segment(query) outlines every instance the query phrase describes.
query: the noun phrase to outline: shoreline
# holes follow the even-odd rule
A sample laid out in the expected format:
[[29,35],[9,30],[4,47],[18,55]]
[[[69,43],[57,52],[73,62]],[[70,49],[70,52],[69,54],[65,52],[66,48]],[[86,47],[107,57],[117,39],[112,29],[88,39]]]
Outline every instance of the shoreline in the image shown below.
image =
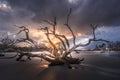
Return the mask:
[[[23,62],[19,62],[15,61],[15,58],[11,59],[0,59],[0,79],[3,80],[119,80],[120,78],[120,63],[120,58],[114,57],[105,56],[104,54],[100,54],[96,52],[91,52],[91,53],[95,53],[91,55],[89,55],[90,53],[81,53],[79,55],[79,58],[84,57],[85,59],[82,64],[78,65],[72,65],[74,66],[78,66],[78,69],[69,69],[65,66],[53,66],[47,67],[48,63],[46,62],[41,63],[39,59],[37,58],[35,58],[29,61]],[[77,56],[78,58],[78,55],[76,55]]]

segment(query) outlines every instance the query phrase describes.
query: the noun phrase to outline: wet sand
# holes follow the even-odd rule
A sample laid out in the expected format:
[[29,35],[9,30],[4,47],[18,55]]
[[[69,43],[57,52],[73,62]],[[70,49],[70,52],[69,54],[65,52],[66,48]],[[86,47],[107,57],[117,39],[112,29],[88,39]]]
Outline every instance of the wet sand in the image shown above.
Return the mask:
[[[78,69],[69,69],[65,66],[58,66],[48,67],[45,65],[49,63],[45,63],[47,62],[40,63],[40,60],[36,59],[31,60],[33,61],[21,62],[16,62],[15,59],[0,59],[0,80],[120,80],[120,57],[114,56],[112,56],[107,53],[106,54],[104,53],[98,54],[98,52],[89,52],[83,53],[81,52],[77,57],[79,56],[80,58],[83,57],[85,58],[85,60],[82,64],[78,65],[72,65],[78,67]],[[116,53],[119,54],[120,52],[112,52],[112,54]]]

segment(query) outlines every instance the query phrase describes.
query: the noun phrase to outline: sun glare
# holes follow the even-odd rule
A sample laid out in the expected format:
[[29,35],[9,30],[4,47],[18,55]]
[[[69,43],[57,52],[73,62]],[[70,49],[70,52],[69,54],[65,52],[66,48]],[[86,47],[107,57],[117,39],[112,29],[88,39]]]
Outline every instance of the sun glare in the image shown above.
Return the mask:
[[34,39],[41,40],[41,41],[45,39],[46,38],[44,32],[36,30],[37,29],[30,29],[30,37],[31,35]]
[[[48,40],[46,34],[45,36],[45,32],[43,31],[38,30],[34,29],[30,29],[30,36],[38,41],[38,45],[41,41],[42,42],[47,46],[50,47],[51,45]],[[53,43],[57,46],[59,46],[60,40],[54,37],[56,36],[53,35],[49,35],[49,37]],[[67,39],[72,39],[74,37],[71,35],[67,35],[67,37],[66,35]],[[77,33],[76,36],[76,37],[81,36],[83,35],[81,33]],[[61,34],[57,29],[56,32],[57,34]],[[63,38],[63,40],[64,40],[64,39]]]
[[[46,46],[51,46],[44,32],[39,30],[31,29],[30,30],[30,36],[38,41],[38,45],[40,42],[44,42]],[[57,39],[52,35],[48,36],[50,37],[51,41],[53,41],[53,43],[57,45],[60,41]],[[55,33],[60,33],[58,31]]]
[[81,33],[77,33],[77,36],[82,36],[82,34]]

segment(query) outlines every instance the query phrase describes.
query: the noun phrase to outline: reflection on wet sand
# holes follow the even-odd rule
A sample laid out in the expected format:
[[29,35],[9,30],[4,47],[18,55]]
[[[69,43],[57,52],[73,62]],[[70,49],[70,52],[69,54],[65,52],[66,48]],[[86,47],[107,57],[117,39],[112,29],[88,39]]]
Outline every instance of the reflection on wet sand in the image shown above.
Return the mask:
[[[103,54],[99,54],[96,52],[88,52],[84,53],[80,53],[79,56],[85,58],[85,60],[82,64],[78,65],[72,65],[73,67],[73,69],[69,69],[65,66],[56,66],[48,67],[48,64],[50,63],[44,62],[41,63],[41,61],[37,59],[34,59],[30,61],[24,62],[16,62],[15,59],[9,60],[0,60],[0,80],[120,80],[120,62],[120,58],[113,56],[106,56]],[[113,52],[113,54],[116,53],[116,54],[119,52]]]

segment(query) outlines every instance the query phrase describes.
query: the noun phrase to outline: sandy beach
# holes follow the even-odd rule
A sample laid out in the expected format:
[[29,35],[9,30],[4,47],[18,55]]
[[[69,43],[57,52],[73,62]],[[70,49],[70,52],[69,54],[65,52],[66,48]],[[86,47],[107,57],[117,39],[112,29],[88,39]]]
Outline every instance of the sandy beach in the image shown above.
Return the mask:
[[43,62],[41,63],[39,59],[32,59],[31,61],[23,62],[18,62],[14,60],[16,59],[0,59],[0,80],[120,80],[120,58],[119,56],[120,52],[103,53],[95,52],[82,52],[78,55],[74,55],[76,58],[76,56],[80,58],[84,57],[86,59],[81,63],[83,64],[77,65],[71,65],[77,67],[77,69],[69,69],[65,66],[57,66],[47,67],[48,62]]

